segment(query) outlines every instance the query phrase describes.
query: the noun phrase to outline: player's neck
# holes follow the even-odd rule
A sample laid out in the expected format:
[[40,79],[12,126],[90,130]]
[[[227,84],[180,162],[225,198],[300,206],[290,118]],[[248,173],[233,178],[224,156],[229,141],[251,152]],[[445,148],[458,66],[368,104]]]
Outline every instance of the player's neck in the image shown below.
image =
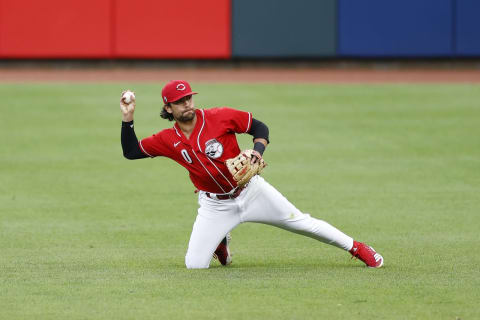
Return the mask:
[[181,121],[177,120],[177,123],[180,129],[187,139],[189,139],[195,127],[196,121],[197,121],[197,117],[195,115],[194,118],[192,120],[186,121]]

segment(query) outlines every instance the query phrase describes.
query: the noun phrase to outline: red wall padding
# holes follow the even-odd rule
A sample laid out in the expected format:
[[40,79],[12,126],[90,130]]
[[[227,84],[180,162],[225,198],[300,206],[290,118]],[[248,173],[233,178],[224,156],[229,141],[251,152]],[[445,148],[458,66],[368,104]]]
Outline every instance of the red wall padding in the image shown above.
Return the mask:
[[112,53],[112,35],[111,31],[112,11],[112,0],[0,0],[0,57],[7,58],[81,58],[110,57]]
[[170,1],[148,0],[116,0],[116,6],[114,52],[115,57],[137,58],[229,58],[231,54],[231,23],[230,0],[184,0]]
[[172,1],[150,0],[0,0],[0,58],[195,58],[231,58],[231,15],[230,0],[180,0]]

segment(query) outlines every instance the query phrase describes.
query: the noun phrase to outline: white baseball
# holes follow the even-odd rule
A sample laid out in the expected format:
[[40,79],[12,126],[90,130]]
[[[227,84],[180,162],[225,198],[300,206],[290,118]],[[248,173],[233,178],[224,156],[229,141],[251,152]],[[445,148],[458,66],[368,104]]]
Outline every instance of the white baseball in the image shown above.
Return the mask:
[[124,101],[126,104],[130,104],[134,99],[135,101],[135,96],[133,92],[129,90],[127,90],[123,95],[122,97]]

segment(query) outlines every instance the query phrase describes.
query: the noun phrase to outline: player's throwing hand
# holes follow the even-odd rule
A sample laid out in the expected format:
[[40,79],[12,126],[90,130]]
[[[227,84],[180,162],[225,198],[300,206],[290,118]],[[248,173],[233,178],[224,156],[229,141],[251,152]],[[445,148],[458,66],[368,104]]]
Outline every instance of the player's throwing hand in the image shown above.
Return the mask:
[[127,91],[123,91],[121,96],[120,103],[120,108],[123,115],[123,119],[121,119],[125,122],[129,122],[133,120],[133,116],[135,108],[135,93],[129,90],[125,90]]

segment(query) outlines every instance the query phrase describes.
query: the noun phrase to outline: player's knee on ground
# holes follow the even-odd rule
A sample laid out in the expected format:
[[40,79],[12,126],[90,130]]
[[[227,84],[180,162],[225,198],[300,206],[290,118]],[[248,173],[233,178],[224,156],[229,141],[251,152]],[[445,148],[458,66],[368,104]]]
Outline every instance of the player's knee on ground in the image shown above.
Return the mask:
[[188,270],[189,269],[204,269],[209,268],[211,258],[210,257],[207,262],[206,259],[199,259],[198,257],[194,257],[191,255],[189,255],[188,252],[185,258],[185,264]]

